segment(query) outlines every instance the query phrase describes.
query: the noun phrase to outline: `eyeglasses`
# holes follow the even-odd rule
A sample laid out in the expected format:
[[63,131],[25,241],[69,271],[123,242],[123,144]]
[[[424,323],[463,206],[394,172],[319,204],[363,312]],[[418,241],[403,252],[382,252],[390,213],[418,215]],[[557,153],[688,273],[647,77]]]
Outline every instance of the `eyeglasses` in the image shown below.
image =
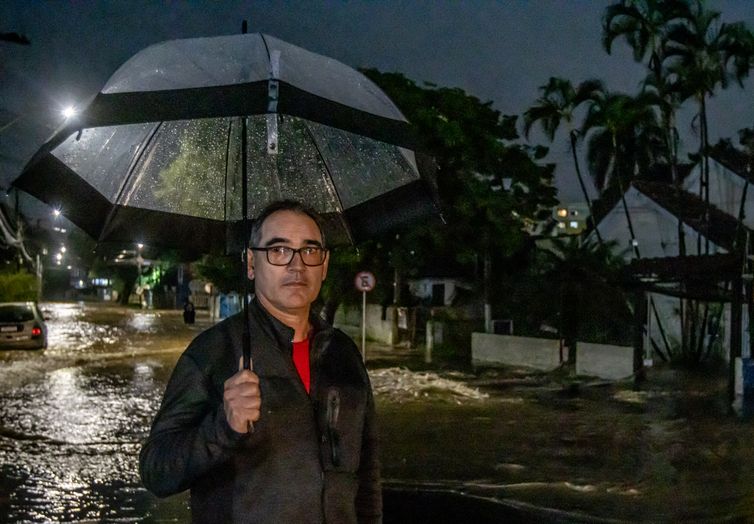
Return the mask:
[[299,254],[304,265],[309,266],[319,266],[323,264],[325,260],[327,251],[326,249],[318,246],[306,246],[298,249],[294,249],[286,246],[274,246],[270,247],[249,247],[253,251],[265,251],[268,263],[275,266],[285,266],[291,263],[296,253]]

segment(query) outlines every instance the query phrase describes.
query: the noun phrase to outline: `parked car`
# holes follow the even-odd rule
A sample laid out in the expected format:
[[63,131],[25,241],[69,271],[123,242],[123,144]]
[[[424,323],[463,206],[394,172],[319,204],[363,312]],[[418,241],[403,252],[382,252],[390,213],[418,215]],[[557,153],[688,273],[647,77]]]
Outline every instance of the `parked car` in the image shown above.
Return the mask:
[[18,302],[14,303],[0,303],[0,348],[21,349],[43,349],[47,347],[47,328],[42,314],[37,304],[33,302]]

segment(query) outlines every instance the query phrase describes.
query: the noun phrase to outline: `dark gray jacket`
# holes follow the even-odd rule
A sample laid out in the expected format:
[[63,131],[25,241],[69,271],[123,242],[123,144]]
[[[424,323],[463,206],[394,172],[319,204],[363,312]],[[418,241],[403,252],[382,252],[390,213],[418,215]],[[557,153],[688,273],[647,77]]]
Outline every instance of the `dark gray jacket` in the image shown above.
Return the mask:
[[144,485],[157,496],[167,496],[190,488],[193,522],[244,523],[331,523],[380,522],[382,506],[374,405],[369,379],[356,346],[345,334],[313,318],[314,331],[310,342],[311,388],[308,396],[292,362],[292,330],[268,314],[255,300],[250,306],[251,346],[254,372],[260,376],[261,414],[251,434],[237,434],[227,423],[222,404],[224,381],[237,372],[241,352],[242,314],[236,315],[199,335],[179,358],[165,392],[162,404],[140,455],[140,472]]

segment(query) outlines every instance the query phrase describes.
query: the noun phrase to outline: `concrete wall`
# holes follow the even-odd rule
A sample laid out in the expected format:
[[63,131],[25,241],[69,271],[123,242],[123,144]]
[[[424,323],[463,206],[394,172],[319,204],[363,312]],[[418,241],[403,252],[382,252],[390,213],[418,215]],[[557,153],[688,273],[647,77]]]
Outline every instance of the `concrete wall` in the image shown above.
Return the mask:
[[[366,335],[368,339],[390,345],[393,343],[392,320],[393,310],[392,306],[388,307],[385,316],[385,320],[382,319],[382,306],[375,304],[367,304],[366,325]],[[352,306],[350,307],[340,306],[336,312],[334,323],[335,327],[341,328],[350,333],[357,329],[361,334],[362,314],[362,310],[361,306]]]
[[[561,358],[560,341],[554,340],[482,333],[472,333],[472,366],[496,366],[505,365],[530,367],[546,371],[553,370],[562,364]],[[563,351],[563,361],[567,360],[567,352]]]
[[633,347],[577,342],[576,375],[586,375],[615,380],[630,377],[633,373]]

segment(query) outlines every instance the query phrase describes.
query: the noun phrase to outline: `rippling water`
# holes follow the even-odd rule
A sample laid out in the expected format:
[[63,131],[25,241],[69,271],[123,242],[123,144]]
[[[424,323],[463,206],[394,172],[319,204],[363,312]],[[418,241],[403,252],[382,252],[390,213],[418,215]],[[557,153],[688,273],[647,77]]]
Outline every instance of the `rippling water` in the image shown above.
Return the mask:
[[[145,311],[85,304],[42,304],[48,316],[48,350],[0,352],[0,474],[0,518],[6,522],[94,521],[109,520],[138,521],[155,512],[155,499],[141,488],[138,477],[137,460],[140,443],[145,437],[175,359],[179,353],[200,330],[208,325],[206,321],[195,326],[185,326],[178,312]],[[168,519],[180,520],[186,516],[184,497],[178,497],[181,501]]]
[[[188,519],[187,498],[185,494],[159,501],[141,487],[138,475],[138,454],[141,442],[146,436],[171,370],[180,352],[197,333],[211,324],[202,318],[196,326],[184,326],[179,312],[147,311],[83,304],[43,304],[48,315],[49,349],[42,351],[0,351],[0,520],[10,522],[71,522],[104,521],[134,522],[146,520],[183,522]],[[449,400],[484,398],[479,392],[464,387],[460,382],[426,373],[413,373],[405,369],[391,368],[375,373],[374,382],[378,396],[390,402],[432,398]]]
[[[682,375],[665,384],[635,392],[624,386],[598,387],[573,395],[539,379],[492,381],[458,373],[413,372],[404,368],[390,367],[371,371],[381,432],[383,473],[390,483],[410,483],[431,490],[453,490],[481,497],[637,521],[754,522],[754,451],[754,425],[730,419],[718,400],[725,396],[725,382],[700,376],[685,383]],[[159,500],[140,487],[137,464],[140,442],[145,438],[176,358],[194,336],[211,324],[201,316],[196,326],[184,326],[179,312],[147,311],[82,304],[49,304],[49,349],[42,351],[0,351],[0,522],[183,522],[189,518],[186,494]]]

